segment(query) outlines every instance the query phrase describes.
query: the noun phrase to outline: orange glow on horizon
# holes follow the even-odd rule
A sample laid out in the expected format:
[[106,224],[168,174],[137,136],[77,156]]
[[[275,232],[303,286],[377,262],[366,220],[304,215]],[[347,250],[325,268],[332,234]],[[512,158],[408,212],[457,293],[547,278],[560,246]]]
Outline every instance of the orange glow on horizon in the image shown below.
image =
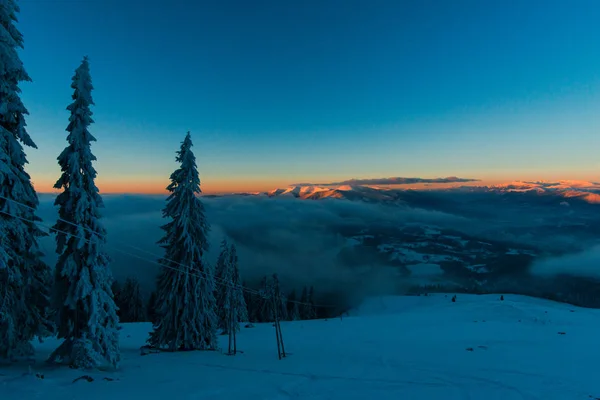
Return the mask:
[[[129,179],[104,179],[98,178],[96,184],[99,189],[101,194],[166,194],[169,181],[133,178]],[[201,180],[201,188],[203,194],[215,194],[245,192],[265,192],[277,188],[289,186],[289,182],[276,181],[263,179],[265,180],[224,180],[212,181]],[[61,191],[53,188],[53,182],[38,182],[34,184],[36,191],[43,193],[57,193]]]
[[[285,188],[289,186],[295,179],[286,180],[280,179],[203,179],[201,186],[203,194],[243,193],[264,192],[279,188]],[[98,178],[97,183],[101,194],[166,194],[169,181],[154,179],[150,177],[121,177],[117,179],[106,179]],[[600,179],[585,179],[581,177],[573,179],[561,176],[554,179],[543,177],[528,179],[514,179],[510,178],[502,179],[495,177],[474,182],[465,182],[429,184],[384,185],[390,187],[420,189],[465,186],[481,186],[494,185],[519,181],[557,181],[561,180],[598,182]],[[53,188],[53,182],[39,182],[34,182],[35,189],[41,193],[55,193],[60,192]],[[322,183],[335,180],[315,179],[295,180],[295,181]]]

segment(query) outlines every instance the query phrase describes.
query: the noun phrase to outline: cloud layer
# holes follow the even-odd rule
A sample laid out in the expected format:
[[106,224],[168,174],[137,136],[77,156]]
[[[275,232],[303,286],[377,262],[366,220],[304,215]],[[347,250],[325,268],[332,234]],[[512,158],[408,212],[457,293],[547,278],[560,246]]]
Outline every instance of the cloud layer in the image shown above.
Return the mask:
[[548,276],[565,274],[600,279],[600,245],[594,247],[578,253],[557,257],[550,258],[541,260],[533,264],[531,271],[533,274],[541,276]]
[[[237,244],[243,276],[250,282],[257,281],[265,274],[279,273],[288,286],[299,287],[312,284],[334,291],[349,286],[375,287],[397,275],[397,270],[375,265],[367,265],[361,274],[347,268],[337,257],[342,248],[348,245],[348,240],[340,233],[348,229],[357,231],[366,226],[421,222],[446,226],[467,226],[469,221],[462,217],[439,212],[400,208],[396,209],[374,204],[334,200],[312,201],[302,201],[290,198],[272,199],[260,196],[228,196],[203,199],[211,226],[210,241],[211,249],[207,257],[210,262],[216,261],[221,240],[227,237]],[[122,279],[129,275],[137,275],[146,287],[152,286],[159,267],[153,263],[162,255],[162,250],[156,243],[163,234],[159,227],[166,222],[162,218],[161,210],[165,203],[165,196],[131,196],[111,195],[105,197],[104,223],[108,232],[107,241],[107,250],[113,261],[111,266],[116,277]],[[43,195],[40,202],[40,214],[46,225],[51,225],[56,218],[52,196]],[[53,238],[44,238],[41,244],[50,264],[55,261]]]
[[[222,239],[227,237],[237,244],[242,276],[250,285],[266,274],[278,273],[285,287],[289,289],[314,284],[319,291],[358,296],[369,293],[387,293],[396,292],[410,283],[400,276],[398,268],[364,257],[349,264],[338,253],[349,245],[348,232],[358,233],[366,227],[396,227],[412,223],[426,224],[484,237],[527,243],[552,250],[574,251],[582,248],[591,234],[586,226],[597,226],[589,218],[596,214],[558,206],[533,205],[530,212],[523,208],[523,199],[530,203],[534,197],[498,197],[494,194],[440,193],[435,202],[428,196],[423,203],[431,208],[406,205],[397,207],[353,201],[329,199],[314,201],[305,201],[293,198],[269,198],[265,196],[231,196],[203,198],[211,228],[208,262],[215,263]],[[137,275],[147,292],[153,288],[159,267],[155,261],[164,253],[156,243],[162,236],[161,225],[165,223],[161,213],[165,203],[165,196],[123,195],[106,195],[105,200],[104,223],[108,232],[107,250],[113,261],[111,265],[115,276],[121,280],[130,275]],[[600,248],[595,249],[583,255],[554,259],[536,264],[535,273],[555,274],[568,270],[594,276],[600,257]],[[56,218],[52,195],[41,195],[40,214],[46,225],[52,225]],[[42,248],[51,264],[55,262],[53,237],[42,239]],[[571,225],[579,214],[581,219]]]

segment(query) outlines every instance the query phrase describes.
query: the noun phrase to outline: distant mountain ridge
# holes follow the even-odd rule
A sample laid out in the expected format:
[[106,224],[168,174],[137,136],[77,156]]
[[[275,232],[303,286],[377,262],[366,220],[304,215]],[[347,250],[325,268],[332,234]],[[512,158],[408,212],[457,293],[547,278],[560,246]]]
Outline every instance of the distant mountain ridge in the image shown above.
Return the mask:
[[452,176],[454,177],[436,178],[431,179],[427,178],[419,178],[393,177],[385,178],[363,179],[352,179],[339,182],[315,184],[311,183],[300,183],[289,185],[292,186],[357,186],[380,185],[397,185],[423,183],[425,184],[446,183],[454,183],[479,182],[479,179],[465,178],[461,178]]
[[[399,183],[393,185],[357,184],[355,182],[373,182],[382,180],[351,180],[339,185],[334,184],[318,185],[292,185],[286,188],[278,188],[262,194],[271,197],[291,197],[308,200],[317,200],[329,198],[337,199],[360,200],[371,202],[395,202],[400,201],[405,197],[406,192],[425,191],[442,191],[446,192],[461,191],[499,193],[526,193],[542,195],[554,195],[566,201],[576,199],[592,204],[600,204],[600,183],[581,181],[558,181],[554,182],[534,181],[517,181],[504,184],[492,185],[472,185],[466,186],[462,185],[450,187],[437,187],[433,184],[416,189],[410,187],[404,188],[395,187]],[[446,182],[475,182],[475,180],[451,180],[455,178],[442,178],[449,180]],[[406,178],[407,182],[420,178]],[[415,180],[416,183],[423,183],[424,180]],[[443,183],[441,179],[436,182]]]

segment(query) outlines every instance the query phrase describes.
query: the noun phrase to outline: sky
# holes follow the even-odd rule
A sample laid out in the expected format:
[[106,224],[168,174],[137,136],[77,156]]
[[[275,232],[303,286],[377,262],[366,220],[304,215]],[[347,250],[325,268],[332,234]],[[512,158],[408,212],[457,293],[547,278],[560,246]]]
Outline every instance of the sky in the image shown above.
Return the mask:
[[28,150],[29,170],[37,190],[47,193],[61,173],[55,159],[65,145],[71,76],[85,54],[90,58],[95,100],[93,133],[99,141],[93,144],[100,192],[160,193],[168,185],[170,173],[176,168],[175,153],[187,131],[191,131],[204,192],[263,191],[297,182],[325,182],[356,178],[457,176],[491,181],[575,179],[600,181],[600,2],[593,0],[490,0],[420,1],[382,0],[233,1],[155,0],[22,0],[18,26],[25,38],[25,48],[19,53],[33,82],[22,84],[24,102],[30,113],[26,123],[39,149]]

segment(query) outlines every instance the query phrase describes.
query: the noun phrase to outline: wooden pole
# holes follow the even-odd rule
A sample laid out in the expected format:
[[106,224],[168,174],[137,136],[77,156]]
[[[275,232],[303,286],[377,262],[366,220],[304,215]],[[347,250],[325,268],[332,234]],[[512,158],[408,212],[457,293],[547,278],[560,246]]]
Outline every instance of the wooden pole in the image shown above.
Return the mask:
[[232,334],[231,330],[232,326],[231,319],[231,306],[228,311],[228,354],[231,355],[232,353]]
[[278,280],[277,275],[274,275],[275,286],[276,306],[276,322],[277,326],[278,338],[281,346],[281,350],[282,356],[284,359],[286,356],[284,344],[282,334],[280,323],[278,316],[277,310],[278,308],[281,304],[281,294]]
[[[236,331],[237,331],[236,326],[237,324],[234,323],[233,332],[233,352],[235,356],[237,354],[237,350]],[[237,314],[236,312],[236,316],[237,318]],[[237,323],[237,320],[236,321]]]
[[282,352],[282,357],[285,358],[286,356],[286,354],[283,340],[281,326],[280,327],[280,323],[278,320],[278,329]]
[[274,314],[275,322],[275,329],[277,345],[278,357],[281,361],[282,356],[281,351],[280,344],[279,327],[278,322],[277,311],[275,295],[274,290],[271,291],[271,296]]
[[[279,346],[280,346],[281,358],[285,358],[285,351],[282,338],[280,322],[279,316],[278,314],[278,310],[276,310],[276,330],[278,338]],[[276,300],[279,300],[278,296]],[[280,304],[277,301],[276,304]]]
[[237,305],[234,301],[233,304],[231,318],[231,330],[233,341],[233,354],[236,355],[237,353],[236,338],[237,324],[238,326],[237,315]]

